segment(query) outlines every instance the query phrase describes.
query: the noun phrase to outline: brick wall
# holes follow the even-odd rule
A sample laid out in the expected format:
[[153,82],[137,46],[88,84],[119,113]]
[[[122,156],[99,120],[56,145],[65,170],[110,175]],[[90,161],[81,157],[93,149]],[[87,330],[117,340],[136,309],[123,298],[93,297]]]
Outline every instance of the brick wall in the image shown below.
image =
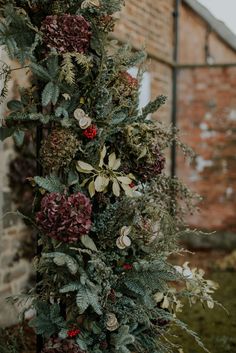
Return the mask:
[[171,111],[172,79],[172,68],[168,63],[172,62],[173,54],[173,22],[174,0],[144,0],[140,1],[134,0],[127,0],[126,5],[121,13],[119,22],[116,24],[115,37],[122,42],[130,41],[134,48],[138,49],[145,48],[149,56],[147,64],[147,70],[150,72],[152,80],[151,84],[152,92],[152,98],[154,98],[158,95],[163,94],[168,96],[168,101],[166,105],[159,110],[155,117],[164,120],[170,121]]
[[181,161],[178,165],[178,174],[196,191],[203,196],[203,201],[200,207],[201,211],[190,221],[195,228],[200,225],[203,229],[236,232],[236,219],[235,215],[236,205],[236,67],[231,68],[207,68],[185,69],[180,72],[179,81],[179,125],[181,130],[184,134],[184,139],[189,145],[193,147],[197,154],[195,165],[191,168]]
[[[236,203],[236,161],[235,157],[236,149],[236,93],[235,89],[236,79],[236,66],[230,68],[224,67],[186,68],[180,70],[178,80],[178,122],[185,141],[194,149],[197,154],[196,162],[190,169],[179,156],[177,174],[181,177],[197,192],[204,197],[200,206],[201,212],[189,221],[195,227],[200,226],[207,230],[231,231],[236,233],[236,219],[235,215]],[[206,64],[205,49],[206,42],[209,46],[209,52],[215,63],[236,63],[236,52],[214,33],[208,33],[208,25],[195,13],[188,6],[184,5],[181,7],[180,24],[180,62],[187,64]]]
[[200,64],[206,62],[205,48],[206,43],[209,47],[209,53],[213,59],[214,63],[228,63],[236,61],[236,55],[235,51],[224,42],[215,32],[211,31],[209,33],[209,25],[197,14],[189,7],[183,3],[180,10],[180,44],[179,42],[180,50],[179,60],[181,63],[194,64]]

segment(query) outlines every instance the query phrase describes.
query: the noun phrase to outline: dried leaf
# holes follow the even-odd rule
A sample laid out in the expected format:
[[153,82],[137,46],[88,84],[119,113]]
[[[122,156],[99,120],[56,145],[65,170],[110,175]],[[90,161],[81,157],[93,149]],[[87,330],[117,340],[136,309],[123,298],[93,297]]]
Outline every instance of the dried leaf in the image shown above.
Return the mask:
[[113,152],[114,153],[110,154],[108,160],[109,158],[108,166],[110,167],[108,168],[113,170],[115,163],[116,165],[116,159],[117,161],[116,156],[117,155]]
[[95,169],[89,164],[82,161],[78,161],[77,164],[76,169],[77,167],[77,170],[83,173],[91,173],[92,169],[93,170]]
[[214,301],[212,300],[208,300],[207,303],[207,305],[209,309],[213,309],[214,307]]
[[120,187],[118,182],[115,178],[113,181],[113,184],[112,189],[115,196],[119,197],[120,195]]
[[144,157],[147,153],[147,147],[144,147],[141,152],[137,160],[138,160]]
[[91,199],[95,194],[95,185],[94,180],[92,180],[89,185],[88,188]]
[[132,197],[134,196],[134,192],[132,188],[131,188],[127,185],[122,183],[121,186],[125,192],[125,193],[127,196]]
[[99,166],[101,169],[104,163],[104,159],[106,155],[107,150],[106,149],[105,145],[104,145],[102,150],[100,154],[100,159]]
[[163,303],[161,304],[161,308],[164,309],[168,309],[168,308],[170,304],[168,299],[165,295]]
[[123,226],[120,231],[120,235],[123,236],[128,236],[130,234],[131,230],[131,226]]
[[158,303],[162,301],[164,297],[164,294],[160,292],[157,292],[154,296],[155,302]]
[[93,240],[87,235],[82,235],[80,239],[82,243],[86,248],[91,250],[93,251],[97,251],[97,248]]
[[126,185],[130,185],[132,182],[132,180],[128,177],[124,177],[120,176],[122,177],[117,177],[118,181],[119,181],[124,184]]
[[80,185],[82,187],[84,187],[86,185],[90,178],[87,178],[84,180],[83,181]]
[[121,163],[121,159],[120,158],[116,159],[116,163],[115,161],[113,168],[111,169],[115,170],[118,170],[120,167]]
[[105,190],[109,183],[109,178],[108,178],[104,176],[99,175],[99,177],[98,175],[95,181],[95,190],[98,192],[103,192]]

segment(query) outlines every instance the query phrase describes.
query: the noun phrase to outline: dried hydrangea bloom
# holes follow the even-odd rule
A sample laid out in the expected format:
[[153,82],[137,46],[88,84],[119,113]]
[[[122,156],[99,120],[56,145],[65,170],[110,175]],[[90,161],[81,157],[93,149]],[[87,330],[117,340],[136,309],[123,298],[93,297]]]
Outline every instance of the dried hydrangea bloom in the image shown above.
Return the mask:
[[72,243],[77,242],[80,237],[89,233],[92,224],[91,219],[92,208],[90,200],[82,193],[78,192],[79,193],[68,196],[57,193],[50,193],[44,196],[41,202],[41,209],[36,215],[36,221],[40,229],[48,236],[63,242]]
[[46,44],[49,48],[55,48],[58,52],[63,53],[74,52],[83,53],[87,52],[89,45],[91,36],[90,25],[83,16],[77,15],[63,14],[65,15],[51,15],[46,17],[43,22],[41,28],[43,35],[43,39]]
[[75,156],[79,146],[79,142],[74,134],[70,130],[62,128],[55,128],[52,132],[43,142],[40,152],[40,157],[43,167],[47,171],[57,171],[61,168],[68,167],[71,162]]
[[153,162],[148,163],[145,161],[141,162],[138,164],[136,169],[135,172],[140,175],[143,180],[146,181],[150,180],[158,175],[162,173],[162,172],[165,167],[166,160],[164,156],[156,149],[153,153]]
[[137,94],[139,87],[139,83],[137,79],[133,77],[127,72],[120,72],[118,76],[114,85],[115,91],[115,99],[124,99],[131,98],[135,95]]

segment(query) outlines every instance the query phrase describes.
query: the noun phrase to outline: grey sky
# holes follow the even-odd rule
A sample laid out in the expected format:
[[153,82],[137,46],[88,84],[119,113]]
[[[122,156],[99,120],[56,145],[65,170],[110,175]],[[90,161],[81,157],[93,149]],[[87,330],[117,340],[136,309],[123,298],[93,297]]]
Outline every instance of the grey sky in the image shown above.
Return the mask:
[[225,22],[225,23],[236,35],[236,0],[197,0],[205,6],[219,19]]

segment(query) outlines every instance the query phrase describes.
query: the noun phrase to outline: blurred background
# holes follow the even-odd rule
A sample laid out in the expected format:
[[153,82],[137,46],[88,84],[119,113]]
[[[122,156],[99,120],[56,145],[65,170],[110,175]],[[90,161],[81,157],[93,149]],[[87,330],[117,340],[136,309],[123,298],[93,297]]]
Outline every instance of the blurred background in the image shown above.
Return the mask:
[[[178,126],[183,141],[190,145],[197,154],[193,164],[189,165],[174,146],[169,157],[169,173],[179,177],[204,198],[199,206],[199,211],[188,219],[191,228],[196,228],[211,234],[198,237],[191,235],[182,240],[195,255],[188,254],[177,261],[181,263],[189,261],[191,267],[197,266],[204,269],[208,276],[221,284],[215,298],[229,310],[229,315],[220,308],[210,311],[199,306],[189,313],[187,308],[180,317],[187,322],[203,337],[203,341],[212,353],[236,353],[236,283],[235,279],[236,263],[236,35],[236,0],[127,0],[113,36],[122,43],[129,41],[135,49],[146,48],[148,59],[140,93],[140,107],[144,106],[150,99],[162,94],[168,96],[168,103],[152,117]],[[13,213],[18,207],[25,214],[32,201],[32,193],[25,178],[35,175],[34,155],[35,151],[34,145],[30,139],[24,150],[19,149],[9,137],[4,143],[0,142],[0,310],[0,326],[10,326],[16,322],[16,311],[4,303],[4,298],[18,292],[23,288],[30,286],[31,268],[35,242],[32,238],[32,230]],[[9,95],[16,98],[18,84],[27,86],[27,77],[21,72],[14,75],[10,85]],[[199,348],[178,333],[179,338],[185,342],[185,353],[201,352]],[[0,60],[6,60],[3,49],[0,49]],[[0,107],[1,116],[4,117],[5,107],[3,103]],[[137,69],[133,68],[131,74],[136,75]]]

